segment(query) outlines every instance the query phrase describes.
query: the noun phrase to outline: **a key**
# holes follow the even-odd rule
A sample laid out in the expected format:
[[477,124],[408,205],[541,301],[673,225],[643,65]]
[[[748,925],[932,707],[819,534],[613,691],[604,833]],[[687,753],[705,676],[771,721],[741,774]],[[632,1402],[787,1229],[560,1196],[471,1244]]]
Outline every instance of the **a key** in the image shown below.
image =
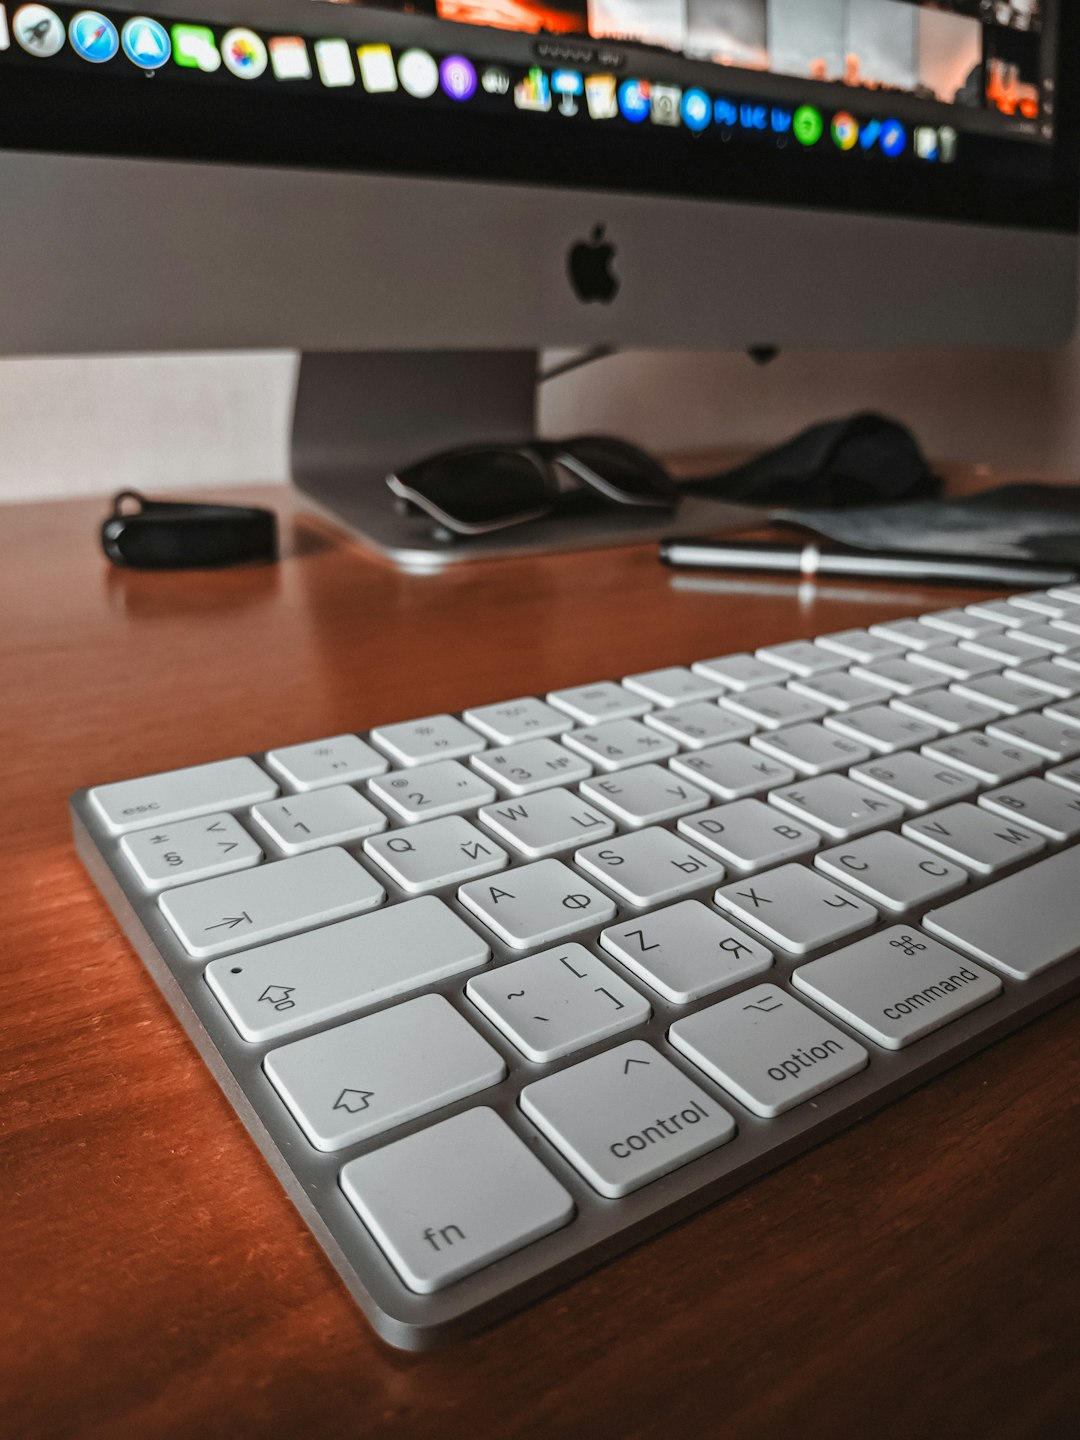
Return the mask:
[[672,1045],[755,1114],[771,1119],[861,1071],[870,1061],[866,1048],[775,985],[759,985],[677,1021],[668,1032]]
[[902,827],[902,834],[982,876],[988,876],[1028,858],[1045,848],[1045,839],[1013,821],[1002,819],[974,805],[959,802],[929,815],[906,822]]
[[578,850],[574,857],[576,865],[628,903],[637,907],[652,906],[679,898],[696,890],[719,883],[724,877],[723,865],[667,830],[651,827]]
[[940,676],[906,658],[896,658],[852,667],[851,674],[878,683],[894,695],[911,695],[923,690],[937,687],[942,683]]
[[391,773],[370,781],[368,787],[369,794],[389,809],[396,819],[409,824],[463,812],[496,800],[496,791],[491,784],[457,761],[438,761],[429,764]]
[[388,823],[385,815],[350,786],[343,785],[304,792],[254,806],[251,812],[252,819],[277,845],[287,855],[295,855],[324,846],[350,843],[384,830]]
[[1042,652],[1058,655],[1068,653],[1080,645],[1080,625],[1072,622],[1052,622],[1044,624],[1034,624],[1010,633],[1018,641]]
[[404,902],[213,961],[206,967],[205,979],[242,1037],[252,1043],[267,1041],[316,1024],[323,1024],[483,965],[491,959],[490,947],[440,899],[430,896]]
[[958,640],[958,648],[975,656],[985,657],[1004,665],[1022,664],[1040,654],[1053,653],[1047,648],[1036,643],[1026,644],[1015,631],[1008,631],[1000,635],[984,636],[974,640]]
[[818,646],[814,641],[794,641],[759,648],[755,653],[757,658],[775,666],[787,676],[809,677],[844,668],[845,660],[834,651]]
[[795,693],[804,695],[827,706],[829,710],[844,712],[863,706],[887,701],[890,693],[886,688],[878,684],[843,671],[836,671],[805,679],[792,679],[787,687]]
[[1046,702],[1044,692],[1030,684],[1020,682],[1002,675],[990,675],[969,681],[953,682],[948,687],[953,693],[980,703],[989,703],[1001,712],[1008,714],[1018,714],[1027,710],[1041,708]]
[[686,900],[606,930],[599,935],[601,946],[623,963],[632,973],[672,1003],[682,1005],[762,973],[772,967],[773,957],[769,950],[698,900]]
[[745,694],[728,696],[720,702],[723,707],[765,729],[776,729],[802,721],[816,720],[827,713],[827,707],[820,702],[794,692],[781,685],[754,689]]
[[1046,771],[1044,778],[1056,785],[1075,791],[1080,792],[1080,765],[1064,765]]
[[976,638],[981,635],[1001,633],[1006,627],[1004,623],[970,614],[966,611],[958,609],[949,609],[921,616],[921,621],[927,626],[943,630],[948,636],[958,638]]
[[795,954],[804,954],[865,928],[877,920],[877,912],[872,906],[837,888],[831,881],[799,864],[788,864],[730,884],[714,893],[714,901],[721,908],[780,948]]
[[262,861],[263,851],[233,817],[227,814],[213,814],[169,825],[127,833],[120,842],[120,849],[142,883],[150,890],[190,882],[249,868]]
[[934,671],[941,677],[935,683],[944,684],[946,680],[965,680],[996,672],[1001,668],[1001,662],[962,650],[958,645],[944,645],[932,650],[910,656],[912,664]]
[[417,895],[451,884],[490,874],[502,869],[509,863],[509,855],[463,816],[449,816],[370,838],[363,842],[366,855],[409,894]]
[[1069,604],[1080,606],[1080,586],[1072,585],[1050,587],[1046,593],[1054,599],[1061,600]]
[[846,714],[829,716],[823,721],[826,727],[866,745],[878,754],[893,754],[935,738],[940,732],[936,724],[902,713],[891,704],[872,706]]
[[1033,593],[1012,597],[1013,605],[1025,611],[1030,610],[1041,616],[1051,619],[1059,619],[1068,615],[1073,608],[1068,602],[1056,599],[1047,592],[1033,592]]
[[1080,644],[1080,633],[1080,616],[1074,607],[1070,607],[1066,610],[1062,604],[1063,614],[1047,619],[1047,626],[1039,627],[1044,630],[1048,627],[1050,633],[1059,637],[1063,635],[1074,637],[1071,643],[1072,648]]
[[748,798],[712,809],[679,821],[678,828],[681,833],[736,871],[747,874],[798,858],[815,850],[822,842],[821,833],[812,827],[796,824],[792,819],[778,814],[774,807],[754,798]]
[[615,823],[607,814],[568,789],[550,789],[522,798],[488,805],[478,812],[478,820],[500,840],[528,859],[539,859],[565,852],[589,841],[602,839],[615,833]]
[[1024,826],[1056,842],[1068,842],[1080,837],[1080,798],[1057,785],[1038,778],[1026,778],[980,796],[978,804],[995,814],[1020,820]]
[[463,712],[463,719],[497,745],[508,745],[524,739],[554,737],[571,728],[572,722],[565,713],[534,697],[521,697],[515,700],[474,708]]
[[96,787],[88,792],[89,802],[111,835],[118,835],[132,829],[168,824],[202,814],[241,808],[274,798],[279,792],[278,785],[251,758],[239,757]]
[[1039,759],[1031,749],[1003,741],[978,731],[939,739],[922,746],[922,754],[951,768],[958,768],[975,776],[977,780],[987,784],[999,784],[1033,772],[1039,768]]
[[576,1210],[572,1198],[500,1116],[488,1107],[476,1107],[355,1159],[344,1166],[339,1180],[345,1195],[403,1282],[413,1291],[432,1294],[569,1224]]
[[1023,625],[1039,623],[1039,617],[1028,608],[1016,605],[1010,600],[1002,601],[983,601],[974,603],[966,608],[968,614],[974,617],[989,620],[1013,630]]
[[547,1063],[646,1022],[651,1014],[651,1006],[642,996],[582,945],[571,943],[499,967],[469,981],[465,992],[474,1005],[534,1063]]
[[592,765],[605,772],[613,773],[635,765],[667,759],[678,751],[678,745],[670,737],[662,735],[636,720],[628,719],[568,732],[564,738],[565,743]]
[[400,765],[413,766],[440,759],[458,759],[475,753],[485,748],[485,741],[476,731],[458,719],[447,714],[440,714],[381,727],[370,732],[371,741]]
[[312,1145],[323,1151],[333,1151],[366,1139],[498,1083],[507,1073],[502,1056],[439,994],[413,999],[268,1051],[263,1062],[264,1071]]
[[560,861],[548,859],[516,868],[498,879],[474,881],[462,886],[458,893],[460,901],[512,949],[523,950],[554,943],[594,926],[612,921],[617,913],[614,901]]
[[1047,692],[1049,696],[1061,700],[1068,700],[1080,695],[1080,671],[1068,667],[1053,659],[1044,659],[1027,664],[1021,667],[1005,669],[1005,677]]
[[753,737],[750,742],[751,746],[788,764],[798,773],[808,776],[816,776],[847,767],[870,756],[870,751],[866,746],[814,723],[806,723],[789,727],[783,730]]
[[670,769],[676,774],[688,777],[705,790],[723,800],[735,800],[758,794],[794,779],[796,774],[791,768],[759,753],[744,744],[737,742],[678,757],[672,761]]
[[520,1097],[521,1109],[599,1194],[618,1199],[733,1138],[737,1128],[730,1114],[664,1056],[643,1041],[631,1041],[524,1087]]
[[1080,930],[1080,849],[1070,848],[925,915],[924,928],[1016,979],[1024,980],[1077,953]]
[[962,868],[894,833],[885,831],[871,834],[842,846],[820,852],[815,858],[815,866],[825,874],[840,881],[877,906],[900,914],[963,888],[969,877]]
[[835,839],[844,840],[898,822],[905,813],[903,805],[881,793],[844,776],[827,775],[769,792],[769,801],[780,809],[816,827]]
[[386,758],[354,734],[341,734],[324,739],[280,748],[267,752],[265,758],[270,768],[294,791],[307,791],[329,786],[359,782],[384,772],[390,767]]
[[386,893],[375,880],[345,849],[331,847],[231,874],[197,882],[161,893],[158,906],[190,955],[205,958],[356,914],[381,904]]
[[978,783],[973,776],[942,765],[921,754],[905,751],[890,757],[884,757],[853,767],[849,778],[880,790],[909,809],[924,812],[975,793]]
[[703,701],[688,705],[681,705],[656,711],[645,717],[645,723],[687,748],[697,749],[718,743],[742,739],[754,733],[755,727],[753,723],[729,713],[711,701]]
[[[892,708],[905,715],[922,721],[948,733],[958,733],[964,730],[983,727],[987,722],[999,717],[1002,712],[988,703],[982,703],[964,697],[946,689],[925,691],[911,697],[899,697],[889,702]],[[935,738],[927,735],[925,739]]]
[[[495,784],[505,795],[524,796],[548,788],[567,785],[592,775],[592,766],[578,754],[574,754],[552,739],[539,739],[521,742],[505,748],[486,751],[473,757],[471,764],[478,773]],[[629,724],[638,722],[615,722]]]
[[648,712],[652,705],[642,697],[634,694],[616,682],[604,681],[550,692],[546,698],[551,705],[563,711],[579,724],[589,726],[613,720],[636,718]]
[[1055,718],[1052,709],[1043,714],[1025,714],[995,722],[987,726],[986,733],[993,738],[1034,751],[1039,756],[1054,763],[1061,763],[1080,756],[1080,728],[1075,721],[1071,725]]
[[723,687],[718,683],[701,674],[684,667],[669,667],[662,669],[625,676],[622,683],[629,690],[642,696],[654,704],[665,707],[681,705],[687,702],[707,699],[719,694]]
[[1080,704],[1072,700],[1066,701],[1057,701],[1047,706],[1043,713],[1049,718],[1070,727],[1080,727]]
[[893,621],[872,624],[869,628],[870,633],[903,646],[906,652],[922,652],[949,642],[941,636],[940,627],[929,626],[917,619],[902,619]]
[[906,646],[865,630],[853,629],[818,637],[818,646],[834,651],[849,661],[864,663],[901,656],[906,652]]
[[707,807],[710,803],[709,796],[701,789],[663,766],[651,764],[632,768],[616,775],[597,776],[579,786],[581,794],[610,813],[621,823],[632,828],[660,823]]
[[999,978],[922,932],[903,925],[892,927],[794,970],[793,985],[880,1046],[898,1051],[994,998],[1003,988]]
[[690,667],[694,672],[720,684],[725,692],[740,693],[777,683],[776,667],[745,652],[696,662]]

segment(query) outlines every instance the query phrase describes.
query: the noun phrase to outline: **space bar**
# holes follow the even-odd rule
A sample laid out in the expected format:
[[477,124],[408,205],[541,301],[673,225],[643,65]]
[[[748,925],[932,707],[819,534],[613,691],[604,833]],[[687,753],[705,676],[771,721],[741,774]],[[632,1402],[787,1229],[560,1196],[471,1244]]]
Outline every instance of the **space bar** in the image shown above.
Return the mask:
[[923,922],[926,929],[1018,980],[1026,979],[1080,951],[1080,848],[1072,848],[1035,864],[981,890],[928,913]]

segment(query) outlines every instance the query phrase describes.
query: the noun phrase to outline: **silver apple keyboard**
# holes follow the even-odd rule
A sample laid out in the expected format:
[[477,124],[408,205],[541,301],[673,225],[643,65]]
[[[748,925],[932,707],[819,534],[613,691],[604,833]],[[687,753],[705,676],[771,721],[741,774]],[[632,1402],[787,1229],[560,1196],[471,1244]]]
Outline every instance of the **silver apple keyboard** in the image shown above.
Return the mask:
[[733,1190],[1080,990],[1080,587],[1065,587],[517,699],[81,790],[71,799],[75,841],[88,870],[234,1106],[375,1328],[393,1345],[423,1349],[488,1323]]

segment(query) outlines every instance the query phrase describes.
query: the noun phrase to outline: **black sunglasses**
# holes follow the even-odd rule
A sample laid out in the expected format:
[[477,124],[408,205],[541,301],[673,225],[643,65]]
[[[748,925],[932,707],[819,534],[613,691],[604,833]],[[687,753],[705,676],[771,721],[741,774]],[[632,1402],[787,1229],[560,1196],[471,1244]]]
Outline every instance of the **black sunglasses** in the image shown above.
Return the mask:
[[426,513],[446,529],[462,535],[479,535],[545,517],[566,504],[569,498],[587,492],[619,505],[673,510],[681,495],[669,473],[653,456],[629,443],[609,436],[579,436],[563,441],[536,441],[525,444],[459,448],[428,457],[387,477],[387,484],[395,495]]

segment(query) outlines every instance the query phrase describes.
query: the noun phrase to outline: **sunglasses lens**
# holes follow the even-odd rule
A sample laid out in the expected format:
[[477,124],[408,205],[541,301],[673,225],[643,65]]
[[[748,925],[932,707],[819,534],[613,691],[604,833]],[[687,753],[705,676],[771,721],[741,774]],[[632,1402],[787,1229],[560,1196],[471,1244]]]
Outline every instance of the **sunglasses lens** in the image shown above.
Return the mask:
[[560,448],[598,476],[603,483],[606,492],[626,504],[672,506],[679,501],[679,489],[662,465],[648,453],[629,443],[607,436],[580,436],[568,441]]
[[519,450],[491,448],[456,452],[430,458],[397,473],[395,489],[452,527],[456,524],[470,531],[508,524],[549,508],[552,499],[548,478],[537,461]]

